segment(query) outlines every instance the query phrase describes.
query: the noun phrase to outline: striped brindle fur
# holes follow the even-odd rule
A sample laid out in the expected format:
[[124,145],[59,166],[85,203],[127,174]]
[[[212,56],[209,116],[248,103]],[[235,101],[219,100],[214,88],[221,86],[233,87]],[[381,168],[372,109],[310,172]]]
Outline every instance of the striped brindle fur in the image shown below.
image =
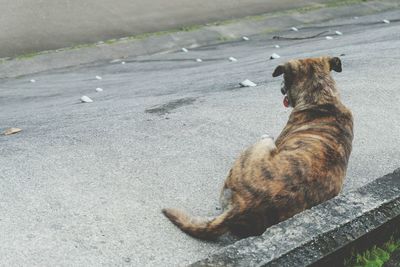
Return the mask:
[[331,69],[341,73],[341,60],[336,57],[322,57],[298,60],[292,60],[277,67],[273,73],[273,78],[284,74],[284,82],[281,91],[286,95],[293,109],[287,124],[275,142],[269,137],[264,138],[245,150],[235,162],[229,173],[222,190],[220,201],[223,209],[223,213],[213,219],[195,218],[178,209],[163,209],[163,213],[184,232],[196,238],[212,240],[227,232],[242,237],[262,234],[270,226],[336,196],[341,190],[352,148],[353,132],[353,120],[351,112],[341,103],[335,83],[330,74]]

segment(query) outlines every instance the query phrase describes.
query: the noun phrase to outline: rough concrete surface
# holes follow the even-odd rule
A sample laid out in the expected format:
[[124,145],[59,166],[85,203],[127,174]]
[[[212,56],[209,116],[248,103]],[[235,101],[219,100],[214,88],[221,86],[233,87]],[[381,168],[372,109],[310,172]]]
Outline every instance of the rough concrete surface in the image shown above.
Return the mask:
[[[229,239],[214,243],[198,241],[182,233],[160,214],[162,207],[180,207],[199,215],[211,215],[217,213],[217,200],[222,183],[234,159],[242,149],[253,143],[265,133],[277,136],[285,124],[290,110],[283,108],[280,90],[281,78],[272,78],[271,73],[277,65],[289,59],[325,55],[342,56],[343,72],[333,74],[338,84],[344,103],[352,109],[355,119],[355,140],[344,188],[344,192],[357,188],[399,167],[400,100],[398,71],[400,36],[399,12],[394,11],[355,19],[336,20],[308,27],[297,32],[282,31],[278,34],[286,36],[310,36],[326,30],[342,31],[344,36],[334,36],[334,40],[326,40],[324,36],[306,40],[271,40],[271,36],[254,36],[248,41],[201,47],[185,53],[179,52],[126,59],[126,64],[102,62],[0,80],[0,132],[9,127],[22,128],[21,132],[8,136],[0,136],[0,252],[2,265],[11,266],[122,266],[183,266],[196,261],[233,242]],[[256,82],[258,87],[240,88],[238,83],[246,79]],[[95,102],[82,104],[79,98],[88,95]],[[269,60],[270,55],[275,52],[282,56],[279,60]],[[377,23],[383,18],[392,20],[391,24]],[[230,55],[236,57],[239,62],[229,62]],[[95,92],[96,87],[102,87],[104,92]],[[96,80],[95,75],[100,75],[103,80]],[[196,62],[195,58],[202,58],[203,62]],[[281,49],[273,48],[278,43]]]

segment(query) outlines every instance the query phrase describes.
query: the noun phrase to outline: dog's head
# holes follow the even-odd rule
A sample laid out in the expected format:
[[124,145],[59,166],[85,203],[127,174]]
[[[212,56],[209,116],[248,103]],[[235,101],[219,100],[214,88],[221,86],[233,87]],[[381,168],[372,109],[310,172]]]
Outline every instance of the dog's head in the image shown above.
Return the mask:
[[321,57],[317,58],[312,58],[288,61],[287,63],[277,66],[272,75],[274,77],[284,74],[284,82],[281,91],[285,98],[284,102],[285,106],[290,106],[294,107],[298,105],[308,105],[324,103],[332,97],[337,98],[338,94],[333,80],[330,74],[331,69],[337,72],[342,72],[342,67],[341,60],[337,57]]

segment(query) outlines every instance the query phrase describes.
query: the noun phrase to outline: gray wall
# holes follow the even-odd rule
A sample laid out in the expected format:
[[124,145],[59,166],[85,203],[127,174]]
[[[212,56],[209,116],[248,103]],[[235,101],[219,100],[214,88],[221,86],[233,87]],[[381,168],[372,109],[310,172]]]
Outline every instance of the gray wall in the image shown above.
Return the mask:
[[249,0],[243,1],[235,0],[108,0],[0,0],[0,57],[4,57],[44,50],[55,49],[85,43],[89,43],[147,32],[159,31],[188,25],[233,18],[279,10],[285,8],[302,6],[316,2],[323,2],[328,0],[311,1],[307,0]]

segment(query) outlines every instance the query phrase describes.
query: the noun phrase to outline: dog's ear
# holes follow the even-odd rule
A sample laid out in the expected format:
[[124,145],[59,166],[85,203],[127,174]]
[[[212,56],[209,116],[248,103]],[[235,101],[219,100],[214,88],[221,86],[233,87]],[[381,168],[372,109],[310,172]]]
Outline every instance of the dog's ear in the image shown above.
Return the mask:
[[329,58],[330,71],[331,70],[333,70],[337,72],[342,72],[342,64],[340,58],[336,57],[331,57],[333,58]]
[[280,65],[276,67],[272,75],[274,77],[276,77],[282,75],[284,72],[284,65]]

